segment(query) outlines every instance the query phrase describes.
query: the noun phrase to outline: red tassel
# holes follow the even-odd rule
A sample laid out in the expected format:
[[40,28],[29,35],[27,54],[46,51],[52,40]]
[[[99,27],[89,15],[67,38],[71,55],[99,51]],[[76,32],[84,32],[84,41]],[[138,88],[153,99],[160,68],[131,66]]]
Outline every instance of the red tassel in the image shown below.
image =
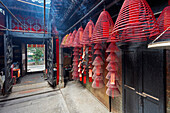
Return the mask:
[[99,80],[96,80],[96,87],[99,87]]

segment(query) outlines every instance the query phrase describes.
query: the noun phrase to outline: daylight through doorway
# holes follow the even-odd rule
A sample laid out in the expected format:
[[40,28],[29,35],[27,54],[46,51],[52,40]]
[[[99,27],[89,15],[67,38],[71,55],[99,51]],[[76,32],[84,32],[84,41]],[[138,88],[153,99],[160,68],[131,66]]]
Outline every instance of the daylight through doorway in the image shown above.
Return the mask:
[[27,44],[27,72],[37,72],[45,70],[45,45],[41,44]]

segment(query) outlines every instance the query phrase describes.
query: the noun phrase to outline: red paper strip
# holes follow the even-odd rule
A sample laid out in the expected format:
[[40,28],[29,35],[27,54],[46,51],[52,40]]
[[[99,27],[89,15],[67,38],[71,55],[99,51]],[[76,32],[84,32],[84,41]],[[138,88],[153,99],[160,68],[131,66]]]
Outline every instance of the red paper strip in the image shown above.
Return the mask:
[[84,81],[83,79],[85,85],[86,83],[86,76],[84,76]]

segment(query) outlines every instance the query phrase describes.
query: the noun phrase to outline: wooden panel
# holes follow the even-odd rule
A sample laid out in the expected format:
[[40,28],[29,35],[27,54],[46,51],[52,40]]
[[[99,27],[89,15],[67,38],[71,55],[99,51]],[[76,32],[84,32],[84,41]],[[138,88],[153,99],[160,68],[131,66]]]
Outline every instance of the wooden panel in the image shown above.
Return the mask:
[[125,84],[129,86],[134,87],[135,86],[134,83],[134,52],[132,51],[125,51],[124,55],[125,55],[124,59],[125,57],[123,64],[124,62],[125,69],[124,67],[125,79]]
[[158,113],[164,113],[164,93],[165,93],[164,86],[164,58],[164,54],[163,50],[150,50],[152,49],[145,51],[142,52],[142,75],[143,77],[142,86],[140,86],[143,90],[142,92],[146,93],[147,97],[143,99],[143,109],[144,113],[151,113],[149,112]]
[[124,105],[125,109],[125,113],[138,113],[138,103],[137,105],[138,101],[138,97],[135,92],[129,89],[125,89],[124,91],[125,101],[125,107]]
[[164,112],[160,112],[160,111],[159,107],[157,103],[153,103],[153,102],[147,99],[144,99],[144,104],[143,109],[144,107],[143,111],[144,109],[143,113],[162,113]]
[[163,84],[163,77],[162,79],[163,71],[163,64],[161,52],[160,54],[159,51],[144,51],[143,54],[143,62],[142,66],[143,72],[142,70],[143,74],[143,92],[144,92],[151,95],[155,97],[159,97],[160,91],[159,89],[161,88],[160,85]]
[[164,59],[164,54],[163,50],[142,49],[137,49],[133,51],[129,50],[123,53],[123,74],[124,88],[123,92],[124,98],[124,112],[127,113],[164,113],[165,109],[164,102],[165,104],[164,93],[165,93],[164,86],[164,73],[165,69],[164,64],[165,66]]

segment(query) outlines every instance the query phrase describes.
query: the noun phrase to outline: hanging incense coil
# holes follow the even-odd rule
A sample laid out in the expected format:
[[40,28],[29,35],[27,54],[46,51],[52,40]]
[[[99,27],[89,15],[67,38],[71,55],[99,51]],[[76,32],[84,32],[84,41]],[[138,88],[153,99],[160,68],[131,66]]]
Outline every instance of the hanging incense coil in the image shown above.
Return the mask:
[[[160,15],[157,20],[160,32],[161,33],[167,29],[169,26],[170,28],[170,6],[166,6],[168,7],[165,7]],[[170,29],[166,31],[158,40],[165,39],[169,39],[170,41]]]
[[118,56],[114,53],[110,53],[106,60],[108,62],[119,62]]
[[94,54],[97,55],[102,55],[101,51],[99,50],[95,50]]
[[103,49],[102,45],[100,44],[95,44],[94,49],[100,50],[98,49]]
[[93,67],[92,72],[96,73],[100,73],[98,74],[103,73],[102,66],[100,65]]
[[70,42],[70,39],[72,35],[72,33],[69,33],[69,34],[66,41],[64,45],[66,47],[70,47],[70,43],[69,45]]
[[118,69],[118,64],[116,63],[109,63],[106,68],[109,72],[112,71],[117,71]]
[[115,74],[115,80],[119,80],[119,74],[118,76],[117,72],[108,72],[107,76],[106,74],[106,79],[111,79],[111,75],[114,74]]
[[72,47],[77,47],[78,48],[83,46],[80,44],[79,33],[77,32],[75,36],[75,38],[72,44],[74,46]]
[[73,54],[74,56],[78,56],[80,54],[78,52],[74,52]]
[[106,85],[108,88],[119,88],[120,87],[120,83],[119,85],[118,81],[115,81],[115,84],[111,84],[110,80],[109,80]]
[[69,35],[67,35],[69,34],[65,35],[63,39],[62,38],[61,46],[59,47],[63,48],[66,42],[67,38]]
[[75,66],[73,65],[78,65],[78,62],[72,62],[74,63],[71,65]]
[[95,88],[103,88],[104,87],[104,83],[103,80],[95,79],[92,84],[92,87]]
[[99,56],[97,56],[93,62],[92,66],[93,65],[103,65],[104,63],[101,57]]
[[111,35],[111,30],[112,30],[114,25],[112,19],[110,15],[107,11],[103,10],[105,11],[102,11],[96,23],[93,34],[93,38],[92,39],[94,43],[99,43],[107,41],[107,40]]
[[80,50],[78,48],[74,48],[73,50],[74,52],[78,52]]
[[147,0],[125,0],[123,4],[117,19],[111,34],[117,38],[122,38],[122,37],[124,34],[123,30],[124,32],[125,30],[126,36],[122,41],[125,42],[135,42],[148,41],[146,40],[154,36],[159,34],[159,31],[157,23],[153,13],[150,7],[146,1]]
[[107,53],[110,52],[119,52],[119,50],[115,43],[110,43],[106,51]]
[[91,46],[92,42],[92,37],[94,28],[94,24],[92,20],[90,20],[87,24],[83,33],[83,35],[82,39],[80,43],[84,45],[88,45]]
[[69,47],[73,47],[73,45],[72,45],[75,38],[75,36],[77,32],[75,29],[70,37],[70,42],[68,44]]
[[120,92],[118,88],[108,88],[106,91],[106,93],[107,95],[112,97],[112,98],[120,96]]

